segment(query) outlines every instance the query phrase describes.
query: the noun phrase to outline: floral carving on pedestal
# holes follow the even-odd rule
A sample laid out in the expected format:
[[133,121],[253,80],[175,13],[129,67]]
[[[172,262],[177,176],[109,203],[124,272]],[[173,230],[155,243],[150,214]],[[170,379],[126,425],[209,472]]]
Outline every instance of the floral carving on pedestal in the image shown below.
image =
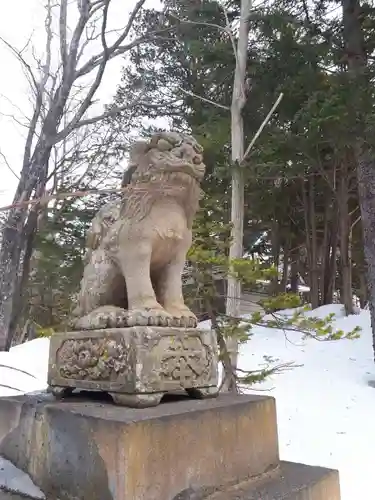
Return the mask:
[[162,358],[160,372],[161,378],[165,380],[179,380],[182,386],[191,384],[195,385],[199,382],[205,382],[210,376],[213,359],[213,354],[210,346],[206,346],[198,336],[196,337],[176,338],[172,338]]
[[56,354],[56,363],[58,371],[61,377],[68,379],[100,381],[115,381],[120,377],[122,378],[131,372],[131,368],[130,361],[131,349],[121,342],[114,339],[92,339],[69,339],[63,342]]

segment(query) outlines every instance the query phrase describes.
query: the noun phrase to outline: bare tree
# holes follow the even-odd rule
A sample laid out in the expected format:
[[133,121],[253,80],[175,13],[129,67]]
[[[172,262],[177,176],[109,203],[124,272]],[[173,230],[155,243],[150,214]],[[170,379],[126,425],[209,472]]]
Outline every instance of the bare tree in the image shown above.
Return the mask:
[[[194,24],[210,26],[227,35],[230,39],[235,60],[235,68],[232,92],[232,102],[230,108],[222,104],[193,93],[180,90],[193,97],[222,109],[230,110],[231,116],[231,157],[232,163],[231,170],[232,176],[231,189],[231,221],[232,225],[230,251],[229,257],[231,261],[243,258],[244,193],[244,166],[257,140],[281,101],[283,94],[280,95],[245,150],[245,144],[243,110],[249,96],[249,86],[247,66],[248,58],[250,15],[254,9],[252,0],[241,0],[240,7],[240,18],[237,33],[233,29],[225,3],[221,4],[225,18],[225,26],[210,23],[198,22],[177,18],[181,23]],[[228,366],[228,356],[223,360],[225,376],[221,387],[222,392],[231,391],[237,391],[236,375],[238,352],[238,342],[236,338],[226,339],[226,350],[232,365]],[[239,310],[241,295],[241,284],[234,273],[229,273],[228,280],[226,306],[226,315],[235,318],[239,316]]]
[[[232,226],[229,256],[230,260],[241,259],[243,255],[244,213],[244,174],[243,169],[245,161],[247,160],[256,141],[271,117],[282,98],[281,94],[246,149],[244,147],[245,142],[243,112],[249,93],[247,65],[248,59],[249,33],[249,26],[250,16],[253,6],[253,0],[241,0],[238,36],[236,41],[232,31],[225,7],[226,27],[232,43],[236,64],[233,84],[231,110],[231,138],[232,180],[231,185],[232,189],[231,196],[231,222]],[[241,282],[236,277],[234,273],[229,273],[228,280],[226,306],[226,314],[230,317],[238,317],[239,313],[241,294]],[[227,342],[227,349],[230,355],[232,367],[231,373],[235,373],[237,368],[238,348],[238,342],[236,338],[229,338]],[[236,377],[228,376],[222,386],[222,390],[237,391]]]
[[[17,296],[32,253],[33,239],[37,227],[40,204],[24,204],[30,200],[37,200],[45,195],[55,148],[72,137],[73,132],[79,128],[97,123],[122,111],[120,108],[113,108],[97,115],[90,114],[109,61],[126,53],[133,48],[164,33],[163,27],[157,27],[138,37],[132,37],[132,27],[143,8],[146,0],[138,0],[128,18],[123,29],[113,32],[108,29],[108,15],[112,0],[78,0],[74,2],[62,0],[58,3],[46,0],[46,17],[45,21],[46,43],[43,59],[38,59],[33,50],[34,62],[28,61],[23,50],[19,50],[4,39],[0,39],[19,60],[29,81],[33,97],[33,110],[28,129],[19,181],[13,200],[13,207],[8,212],[2,233],[0,259],[0,350],[9,349],[12,338],[10,327]],[[72,28],[68,21],[71,17],[77,20]],[[57,12],[58,25],[55,30],[54,21]],[[57,62],[53,55],[59,53]],[[98,52],[92,52],[99,45]]]
[[[238,36],[237,43],[232,33],[227,16],[227,28],[230,35],[236,60],[231,109],[231,139],[232,179],[231,210],[231,220],[232,226],[229,256],[231,260],[243,258],[243,234],[244,212],[244,180],[242,164],[244,159],[244,124],[242,112],[247,100],[245,86],[247,70],[249,27],[249,19],[252,6],[252,0],[241,0],[241,5]],[[241,294],[241,282],[231,273],[228,278],[226,310],[226,314],[231,317],[238,317]],[[236,338],[227,339],[227,348],[230,354],[233,371],[237,368],[237,343]],[[226,380],[224,388],[230,390],[237,390],[235,380],[231,377]]]

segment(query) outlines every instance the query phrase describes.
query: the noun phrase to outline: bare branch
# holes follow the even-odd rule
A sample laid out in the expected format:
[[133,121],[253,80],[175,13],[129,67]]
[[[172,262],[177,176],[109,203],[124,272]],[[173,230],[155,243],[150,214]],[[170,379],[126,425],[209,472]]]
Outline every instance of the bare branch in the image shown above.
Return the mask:
[[[166,28],[154,32],[150,32],[145,35],[135,39],[127,44],[119,47],[115,50],[112,50],[113,46],[110,46],[108,50],[109,50],[108,61],[114,58],[127,52],[143,43],[159,37],[164,33],[170,32],[174,28]],[[75,78],[77,79],[89,73],[96,67],[100,65],[103,57],[103,52],[93,57],[82,66],[76,73]]]
[[39,118],[41,114],[44,102],[46,87],[51,68],[52,53],[52,40],[53,36],[52,31],[52,10],[51,1],[48,0],[47,7],[47,11],[45,23],[46,33],[46,58],[45,63],[43,66],[40,82],[35,81],[36,89],[36,97],[34,111],[30,123],[25,145],[23,161],[23,168],[26,168],[31,159],[31,151],[34,138],[36,134],[36,130]]
[[[35,379],[38,379],[34,375],[26,371],[19,368],[18,368],[11,366],[3,364],[0,364],[0,368],[4,368],[16,371],[20,373],[26,374],[27,375]],[[11,388],[17,390],[19,389]]]
[[105,1],[106,0],[91,0],[90,3],[90,9],[94,9],[98,7],[98,6],[102,7],[104,5]]
[[18,179],[20,179],[19,175],[13,170],[8,161],[6,157],[2,151],[0,151],[0,155],[3,159],[5,164],[11,173]]
[[96,12],[102,8],[103,8],[106,2],[106,0],[100,0],[92,2],[91,1],[90,8],[90,16],[91,16]]
[[75,77],[74,75],[76,67],[79,46],[83,31],[90,16],[90,4],[89,0],[80,0],[78,3],[78,9],[80,14],[79,19],[75,27],[70,44],[69,54],[67,56],[67,63],[65,69],[63,72],[62,84],[58,93],[59,106],[61,107],[65,102],[68,96],[71,84],[73,83]]
[[[128,22],[122,34],[118,38],[114,44],[108,49],[106,46],[105,49],[102,58],[109,52],[113,52],[120,47],[121,43],[125,40],[129,33],[136,17],[143,6],[146,0],[138,0],[134,8],[129,17]],[[107,0],[107,3],[105,7],[108,12],[109,1]],[[102,40],[104,31],[105,32],[102,28]],[[106,21],[104,27],[106,27]]]
[[52,200],[62,200],[70,197],[75,198],[82,197],[90,195],[97,195],[106,194],[119,193],[123,192],[125,188],[115,188],[111,189],[98,189],[92,190],[78,191],[59,193],[53,195],[43,196],[36,199],[18,202],[6,206],[0,207],[0,212],[4,212],[13,209],[13,208],[30,207],[37,205],[45,206],[47,204]]
[[46,36],[46,58],[45,63],[43,67],[43,74],[40,86],[42,92],[44,89],[50,74],[51,67],[52,53],[51,55],[53,34],[52,29],[52,9],[51,0],[48,0],[46,10],[47,8],[47,13],[45,22]]
[[38,88],[38,85],[35,77],[31,67],[27,62],[22,55],[21,51],[18,50],[14,47],[2,37],[0,35],[0,41],[10,49],[11,51],[21,63],[22,65],[27,71],[30,76],[33,83],[36,89]]
[[[228,35],[229,36],[233,51],[236,62],[236,66],[238,66],[239,62],[238,54],[237,50],[237,46],[236,42],[230,23],[227,9],[226,9],[225,5],[222,5],[223,10],[226,22],[226,31]],[[242,90],[245,95],[245,91],[243,87]]]
[[198,25],[203,26],[210,27],[216,29],[225,33],[228,33],[228,27],[226,26],[222,26],[214,23],[210,23],[197,21],[193,21],[179,18],[179,17],[170,12],[167,14],[172,18],[176,19],[178,21],[182,24]]
[[27,123],[24,123],[14,115],[9,113],[0,112],[0,115],[11,119],[16,123],[22,127],[28,129],[29,125],[28,121],[25,122]]
[[354,221],[351,225],[350,230],[351,234],[354,228],[361,219],[362,218],[360,214]]
[[246,160],[250,153],[256,141],[269,121],[276,109],[280,103],[283,97],[283,93],[280,93],[279,97],[278,98],[274,104],[264,120],[258,130],[254,136],[245,152],[245,153],[241,162],[242,163]]
[[[0,98],[5,100],[21,114],[25,120],[29,121],[29,117],[25,115],[21,108],[13,102],[10,98],[5,95],[0,93]],[[3,114],[5,113],[0,113]]]
[[31,34],[32,35],[30,35],[22,49],[20,49],[20,52],[21,54],[27,49],[31,42],[34,32],[34,31],[33,29]]
[[15,387],[10,386],[5,384],[0,383],[0,387],[2,387],[8,389],[14,390],[18,392],[23,393],[23,391]]
[[101,63],[95,79],[82,103],[80,105],[74,117],[66,127],[55,136],[55,143],[66,138],[79,122],[91,104],[92,99],[100,85],[102,80],[108,59],[109,51],[106,41],[106,30],[108,18],[108,11],[110,0],[106,0],[104,5],[102,26],[101,29],[101,38],[103,49],[103,55]]
[[39,98],[35,104],[33,115],[30,121],[28,132],[25,145],[23,161],[23,168],[26,168],[30,161],[31,157],[31,153],[32,143],[36,132],[36,128],[41,111],[41,105]]
[[83,130],[81,134],[76,134],[76,137],[74,137],[71,146],[67,149],[66,145],[66,141],[63,141],[62,146],[63,151],[60,154],[59,149],[60,144],[54,145],[55,155],[56,159],[54,168],[49,175],[47,179],[47,184],[59,170],[63,170],[64,164],[68,161],[74,164],[74,168],[70,170],[70,173],[73,173],[75,169],[79,169],[81,165],[79,161],[77,161],[75,153],[78,151],[83,154],[91,151],[91,147],[89,145],[85,150],[83,147],[84,142],[97,132],[97,129],[91,127]]
[[[159,36],[164,33],[169,32],[174,29],[174,27],[162,29],[148,33],[141,37],[137,38],[125,45],[122,44],[128,36],[135,19],[144,4],[146,0],[138,0],[138,1],[129,17],[129,19],[122,33],[112,45],[108,47],[108,60],[109,60],[128,51],[155,36]],[[76,73],[76,78],[79,78],[85,75],[101,64],[104,56],[104,52],[102,52],[90,58]]]
[[67,60],[67,0],[61,0],[60,11],[59,28],[60,48],[60,52],[63,69],[66,72]]
[[[80,61],[84,53],[86,48],[90,43],[95,41],[99,38],[101,37],[101,32],[95,34],[95,24],[94,22],[92,26],[86,26],[85,31],[85,33],[86,39],[82,42],[81,47],[77,56],[77,64],[79,60]],[[124,28],[117,28],[109,30],[106,31],[106,35],[110,35],[110,34],[114,33],[118,34],[122,32]],[[102,6],[101,4],[100,9]]]
[[231,43],[235,59],[236,59],[236,64],[238,64],[238,57],[236,41],[230,23],[227,9],[222,3],[221,7],[222,7],[226,22],[226,26],[222,26],[218,24],[214,23],[210,23],[197,21],[193,21],[180,18],[169,12],[170,17],[174,18],[183,24],[189,24],[201,26],[210,27],[218,30],[228,35]]
[[185,94],[198,99],[202,101],[210,104],[222,109],[224,109],[228,111],[230,110],[230,107],[226,106],[211,100],[207,98],[201,96],[190,91],[186,91],[186,90],[180,87],[178,87],[178,91],[179,90]]

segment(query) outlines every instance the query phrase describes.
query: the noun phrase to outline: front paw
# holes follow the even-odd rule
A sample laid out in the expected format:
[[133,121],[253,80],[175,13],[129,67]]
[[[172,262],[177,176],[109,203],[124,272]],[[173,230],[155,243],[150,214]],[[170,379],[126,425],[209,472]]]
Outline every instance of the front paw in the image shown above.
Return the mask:
[[184,328],[196,328],[198,324],[198,321],[196,316],[192,313],[189,314],[191,315],[185,315],[180,317],[181,327]]
[[163,327],[172,326],[173,319],[171,315],[162,308],[156,307],[158,308],[146,308],[132,309],[128,311],[127,326],[159,326]]
[[90,330],[112,328],[121,328],[127,326],[127,322],[128,312],[121,308],[113,306],[101,306],[87,315],[75,321],[73,329],[76,330]]
[[172,326],[184,328],[197,328],[198,321],[195,315],[189,308],[184,305],[180,307],[176,306],[171,306],[165,309],[173,318]]

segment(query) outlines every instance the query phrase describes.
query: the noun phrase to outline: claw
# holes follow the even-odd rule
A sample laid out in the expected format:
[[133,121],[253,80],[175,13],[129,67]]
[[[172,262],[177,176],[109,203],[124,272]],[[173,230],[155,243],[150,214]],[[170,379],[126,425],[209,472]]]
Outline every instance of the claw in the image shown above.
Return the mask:
[[188,320],[188,325],[190,328],[194,328],[197,327],[197,319],[194,317],[189,317]]
[[182,317],[180,318],[179,319],[180,323],[180,327],[183,328],[187,328],[188,326],[188,318],[186,317]]
[[148,325],[151,326],[156,326],[158,324],[157,317],[151,316],[148,319]]
[[128,327],[132,327],[136,325],[136,317],[133,315],[129,315],[127,319],[127,325]]
[[109,306],[105,306],[94,311],[88,315],[76,321],[75,329],[85,330],[142,326],[180,327],[187,327],[195,324],[195,319],[187,315],[178,316],[180,315],[173,316],[163,309],[131,310],[125,310],[115,307]]
[[171,320],[171,326],[174,327],[180,327],[181,323],[181,322],[180,318],[176,317],[172,317]]
[[160,316],[159,319],[159,326],[165,327],[169,326],[170,320],[171,319],[165,316]]
[[120,315],[115,318],[115,328],[122,328],[127,326],[127,322],[128,318],[127,317],[123,315]]
[[148,324],[148,318],[145,316],[141,316],[137,318],[136,323],[137,325],[142,326],[147,326]]

